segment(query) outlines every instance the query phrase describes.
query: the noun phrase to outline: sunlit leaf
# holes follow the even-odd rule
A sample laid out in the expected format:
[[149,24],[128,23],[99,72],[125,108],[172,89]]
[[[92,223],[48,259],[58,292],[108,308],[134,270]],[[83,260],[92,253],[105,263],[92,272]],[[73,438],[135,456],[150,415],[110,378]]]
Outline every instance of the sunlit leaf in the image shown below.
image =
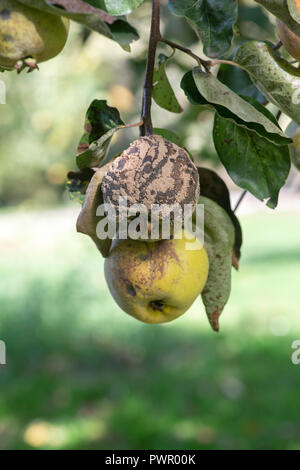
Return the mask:
[[255,41],[251,41],[242,45],[238,50],[233,60],[247,70],[256,85],[264,95],[290,117],[300,126],[300,70],[296,68],[280,57],[280,55],[267,43]]
[[199,67],[193,70],[193,72],[189,72],[183,77],[181,85],[191,103],[197,105],[205,105],[217,111],[219,115],[227,119],[230,119],[239,125],[252,130],[262,136],[279,145],[285,145],[290,143],[290,139],[286,137],[279,127],[261,112],[261,109],[258,110],[244,99],[235,93],[211,74],[202,72]]
[[169,58],[162,54],[160,56],[160,63],[158,67],[154,69],[153,80],[153,98],[158,105],[163,108],[171,112],[177,113],[181,113],[182,109],[178,101],[172,88],[166,73],[166,66],[168,62]]
[[193,28],[204,43],[204,52],[209,57],[221,57],[225,55],[231,47],[233,36],[233,27],[237,20],[238,7],[237,0],[169,0],[169,8],[175,15],[186,17]]

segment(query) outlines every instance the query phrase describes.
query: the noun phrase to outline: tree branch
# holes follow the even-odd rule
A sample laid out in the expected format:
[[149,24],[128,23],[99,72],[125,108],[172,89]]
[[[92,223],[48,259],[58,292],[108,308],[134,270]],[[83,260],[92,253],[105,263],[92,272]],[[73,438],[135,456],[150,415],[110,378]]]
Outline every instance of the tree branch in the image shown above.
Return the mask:
[[140,128],[140,132],[141,136],[153,134],[153,129],[151,115],[151,110],[153,87],[153,75],[155,63],[155,59],[157,44],[160,38],[160,0],[152,0],[152,15],[150,36],[149,41],[147,62],[146,69],[146,73],[143,91],[143,101],[141,118],[144,124]]

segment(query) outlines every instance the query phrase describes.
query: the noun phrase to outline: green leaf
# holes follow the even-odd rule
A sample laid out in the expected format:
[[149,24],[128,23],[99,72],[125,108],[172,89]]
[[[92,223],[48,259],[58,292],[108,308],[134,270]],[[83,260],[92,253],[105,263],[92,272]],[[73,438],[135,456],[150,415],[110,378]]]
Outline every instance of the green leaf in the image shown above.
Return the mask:
[[239,7],[238,24],[240,31],[241,36],[250,40],[254,39],[257,40],[264,40],[273,36],[274,36],[274,25],[271,20],[271,17],[266,10],[259,5],[254,5],[252,1],[251,3],[247,2],[248,3],[239,3]]
[[139,38],[138,34],[135,28],[132,27],[128,22],[123,19],[117,20],[109,26],[110,30],[111,38],[120,44],[125,51],[130,52],[129,44]]
[[201,294],[202,298],[210,324],[214,331],[219,331],[219,318],[229,298],[231,290],[232,257],[235,235],[234,226],[227,212],[214,201],[201,195],[197,204],[204,204],[204,219],[205,247],[207,251],[209,259],[209,270],[207,282]]
[[66,17],[76,22],[80,23],[97,32],[109,38],[118,42],[121,46],[127,50],[129,50],[129,44],[134,40],[138,39],[138,32],[122,17],[116,17],[111,15],[105,11],[99,9],[92,6],[88,3],[81,0],[58,0],[18,0],[22,3],[31,7],[53,14]]
[[122,15],[126,15],[130,13],[142,4],[144,0],[117,0],[119,1],[113,0],[85,0],[85,2],[93,6],[101,9],[106,11],[110,14],[119,16]]
[[242,230],[239,221],[231,207],[230,196],[229,190],[221,177],[215,172],[209,169],[201,167],[197,167],[200,183],[200,192],[201,196],[211,199],[224,209],[232,220],[235,230],[235,244],[234,244],[232,264],[237,270],[241,255],[242,237]]
[[258,3],[286,24],[296,35],[300,36],[300,25],[298,21],[295,21],[293,12],[291,9],[291,0],[256,0],[257,4]]
[[286,137],[279,127],[274,123],[259,110],[244,99],[232,91],[211,74],[202,72],[199,67],[188,73],[182,78],[181,86],[192,104],[208,106],[216,111],[221,116],[227,119],[230,119],[239,125],[252,130],[258,134],[279,145],[286,145],[290,143],[290,139]]
[[240,95],[249,96],[253,98],[262,103],[265,102],[265,98],[263,95],[254,84],[247,72],[240,68],[236,67],[226,64],[221,64],[218,74],[218,79],[236,93]]
[[158,105],[163,108],[171,112],[177,113],[181,113],[182,109],[177,99],[168,79],[166,72],[166,66],[168,61],[172,56],[168,58],[168,57],[162,54],[159,57],[160,63],[158,67],[154,69],[153,80],[153,98]]
[[115,132],[121,128],[118,127],[111,129],[107,132],[100,138],[96,141],[91,144],[90,145],[88,150],[82,153],[76,157],[76,163],[79,169],[82,169],[88,167],[93,168],[101,165],[101,164],[107,155],[112,138]]
[[231,47],[233,36],[233,27],[237,21],[238,7],[236,0],[169,0],[169,8],[175,15],[186,17],[188,21],[204,43],[204,51],[207,56],[213,58],[222,57],[228,52]]
[[87,111],[86,115],[85,126],[85,131],[84,138],[90,143],[98,139],[108,131],[113,128],[118,127],[124,125],[119,112],[116,108],[108,106],[106,100],[93,100]]
[[118,109],[108,106],[106,100],[94,100],[89,107],[86,115],[85,128],[85,132],[80,141],[78,148],[78,155],[76,158],[76,162],[79,169],[90,167],[90,168],[98,166],[102,163],[107,154],[112,137],[117,130],[125,126],[121,118]]
[[255,84],[266,97],[277,106],[286,114],[292,118],[300,126],[300,71],[279,56],[279,54],[267,43],[255,41],[250,41],[241,46],[238,50],[234,59],[240,65],[247,70]]
[[286,181],[290,170],[290,159],[288,146],[280,147],[254,132],[216,114],[213,134],[215,146],[220,159],[230,176],[237,185],[250,192],[261,201],[268,199],[268,206],[272,208],[276,207],[278,200],[279,191]]

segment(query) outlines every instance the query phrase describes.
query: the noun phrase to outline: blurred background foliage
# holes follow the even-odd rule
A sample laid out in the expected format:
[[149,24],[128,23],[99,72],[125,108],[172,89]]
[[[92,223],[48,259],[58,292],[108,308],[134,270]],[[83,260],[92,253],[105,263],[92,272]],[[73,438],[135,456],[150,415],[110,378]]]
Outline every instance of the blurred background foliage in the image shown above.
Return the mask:
[[[290,204],[288,212],[255,211],[263,205],[251,198],[251,209],[242,216],[245,241],[240,272],[234,273],[232,295],[221,321],[221,334],[211,333],[200,299],[196,302],[188,313],[172,324],[163,326],[144,325],[122,313],[110,297],[103,276],[103,261],[88,238],[75,233],[74,226],[79,207],[70,201],[65,191],[66,172],[75,167],[76,148],[82,133],[85,113],[92,99],[107,99],[109,105],[117,107],[126,123],[139,122],[141,97],[149,23],[149,2],[145,2],[131,17],[131,23],[137,27],[142,39],[132,45],[132,54],[125,53],[117,44],[72,24],[70,39],[63,53],[54,60],[41,65],[39,73],[18,76],[14,73],[1,75],[7,86],[7,104],[0,107],[0,338],[7,343],[7,366],[0,366],[0,449],[32,448],[51,449],[300,449],[299,368],[291,363],[291,344],[299,335],[299,209]],[[153,104],[154,126],[167,128],[179,134],[198,162],[224,173],[218,164],[211,137],[213,114],[198,107],[186,107],[182,115],[168,113]],[[253,1],[244,1],[240,4],[239,41],[249,38],[276,40],[272,22]],[[181,19],[168,16],[163,10],[163,28],[165,36],[201,52],[201,46],[194,34]],[[187,102],[180,89],[180,76],[194,64],[189,57],[177,51],[173,61],[168,67],[168,76],[184,108]],[[111,152],[117,153],[139,134],[136,129],[117,132]],[[242,78],[225,67],[221,77],[233,87]],[[169,52],[164,46],[159,52]]]
[[[58,204],[68,200],[64,190],[67,170],[75,167],[76,149],[83,130],[85,113],[92,99],[107,99],[109,105],[118,107],[126,123],[139,122],[141,102],[141,90],[144,78],[145,61],[149,27],[150,4],[146,2],[130,16],[131,22],[139,29],[141,40],[132,44],[132,54],[125,53],[117,44],[97,34],[81,28],[78,24],[72,23],[70,38],[64,51],[56,59],[40,65],[40,73],[25,74],[5,73],[1,76],[7,86],[7,104],[1,108],[0,150],[0,204],[4,206],[20,204],[28,207]],[[205,163],[208,159],[212,165],[218,164],[211,136],[213,114],[198,107],[188,106],[184,94],[180,88],[180,81],[185,71],[196,65],[191,58],[177,51],[167,71],[171,82],[185,110],[181,115],[169,113],[153,104],[154,123],[156,127],[165,127],[179,134],[186,146],[200,163]],[[249,7],[246,2],[241,5],[239,28],[246,38],[253,29],[257,38],[274,39],[273,25],[258,6]],[[192,48],[203,55],[199,41],[184,19],[172,16],[163,8],[163,30],[165,36]],[[132,139],[139,136],[136,129],[115,134],[112,152],[116,153],[125,148]],[[225,67],[221,77],[227,83],[240,84],[242,78],[231,66],[231,71]],[[159,51],[171,55],[172,49],[162,45]],[[238,41],[244,40],[242,35]]]

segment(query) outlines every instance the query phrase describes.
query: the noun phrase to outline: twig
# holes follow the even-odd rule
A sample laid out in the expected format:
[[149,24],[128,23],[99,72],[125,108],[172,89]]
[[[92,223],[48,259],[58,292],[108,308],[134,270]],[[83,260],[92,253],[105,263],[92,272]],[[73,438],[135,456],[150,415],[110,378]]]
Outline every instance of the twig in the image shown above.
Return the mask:
[[155,63],[155,59],[157,44],[160,38],[160,0],[152,0],[152,15],[150,36],[149,41],[147,62],[146,69],[146,73],[143,91],[143,100],[141,120],[144,121],[140,128],[140,132],[141,136],[153,134],[153,129],[151,115],[151,110],[153,87],[153,75]]
[[213,67],[220,64],[227,64],[232,66],[236,66],[242,68],[244,68],[239,64],[229,60],[215,60],[215,61],[210,63],[210,66]]
[[243,192],[237,202],[233,211],[234,212],[236,212],[238,208],[242,202],[246,195],[248,191],[247,190],[243,191]]
[[278,41],[278,43],[273,46],[272,49],[275,51],[281,48],[283,44],[282,41]]
[[122,126],[122,128],[126,128],[141,127],[144,123],[144,121],[142,120],[136,123],[130,124],[129,124]]
[[180,50],[184,52],[196,60],[200,66],[204,67],[205,70],[208,71],[212,63],[201,58],[197,55],[195,54],[189,49],[179,44],[169,40],[162,37],[160,37],[159,41],[168,45],[174,49],[176,49]]

